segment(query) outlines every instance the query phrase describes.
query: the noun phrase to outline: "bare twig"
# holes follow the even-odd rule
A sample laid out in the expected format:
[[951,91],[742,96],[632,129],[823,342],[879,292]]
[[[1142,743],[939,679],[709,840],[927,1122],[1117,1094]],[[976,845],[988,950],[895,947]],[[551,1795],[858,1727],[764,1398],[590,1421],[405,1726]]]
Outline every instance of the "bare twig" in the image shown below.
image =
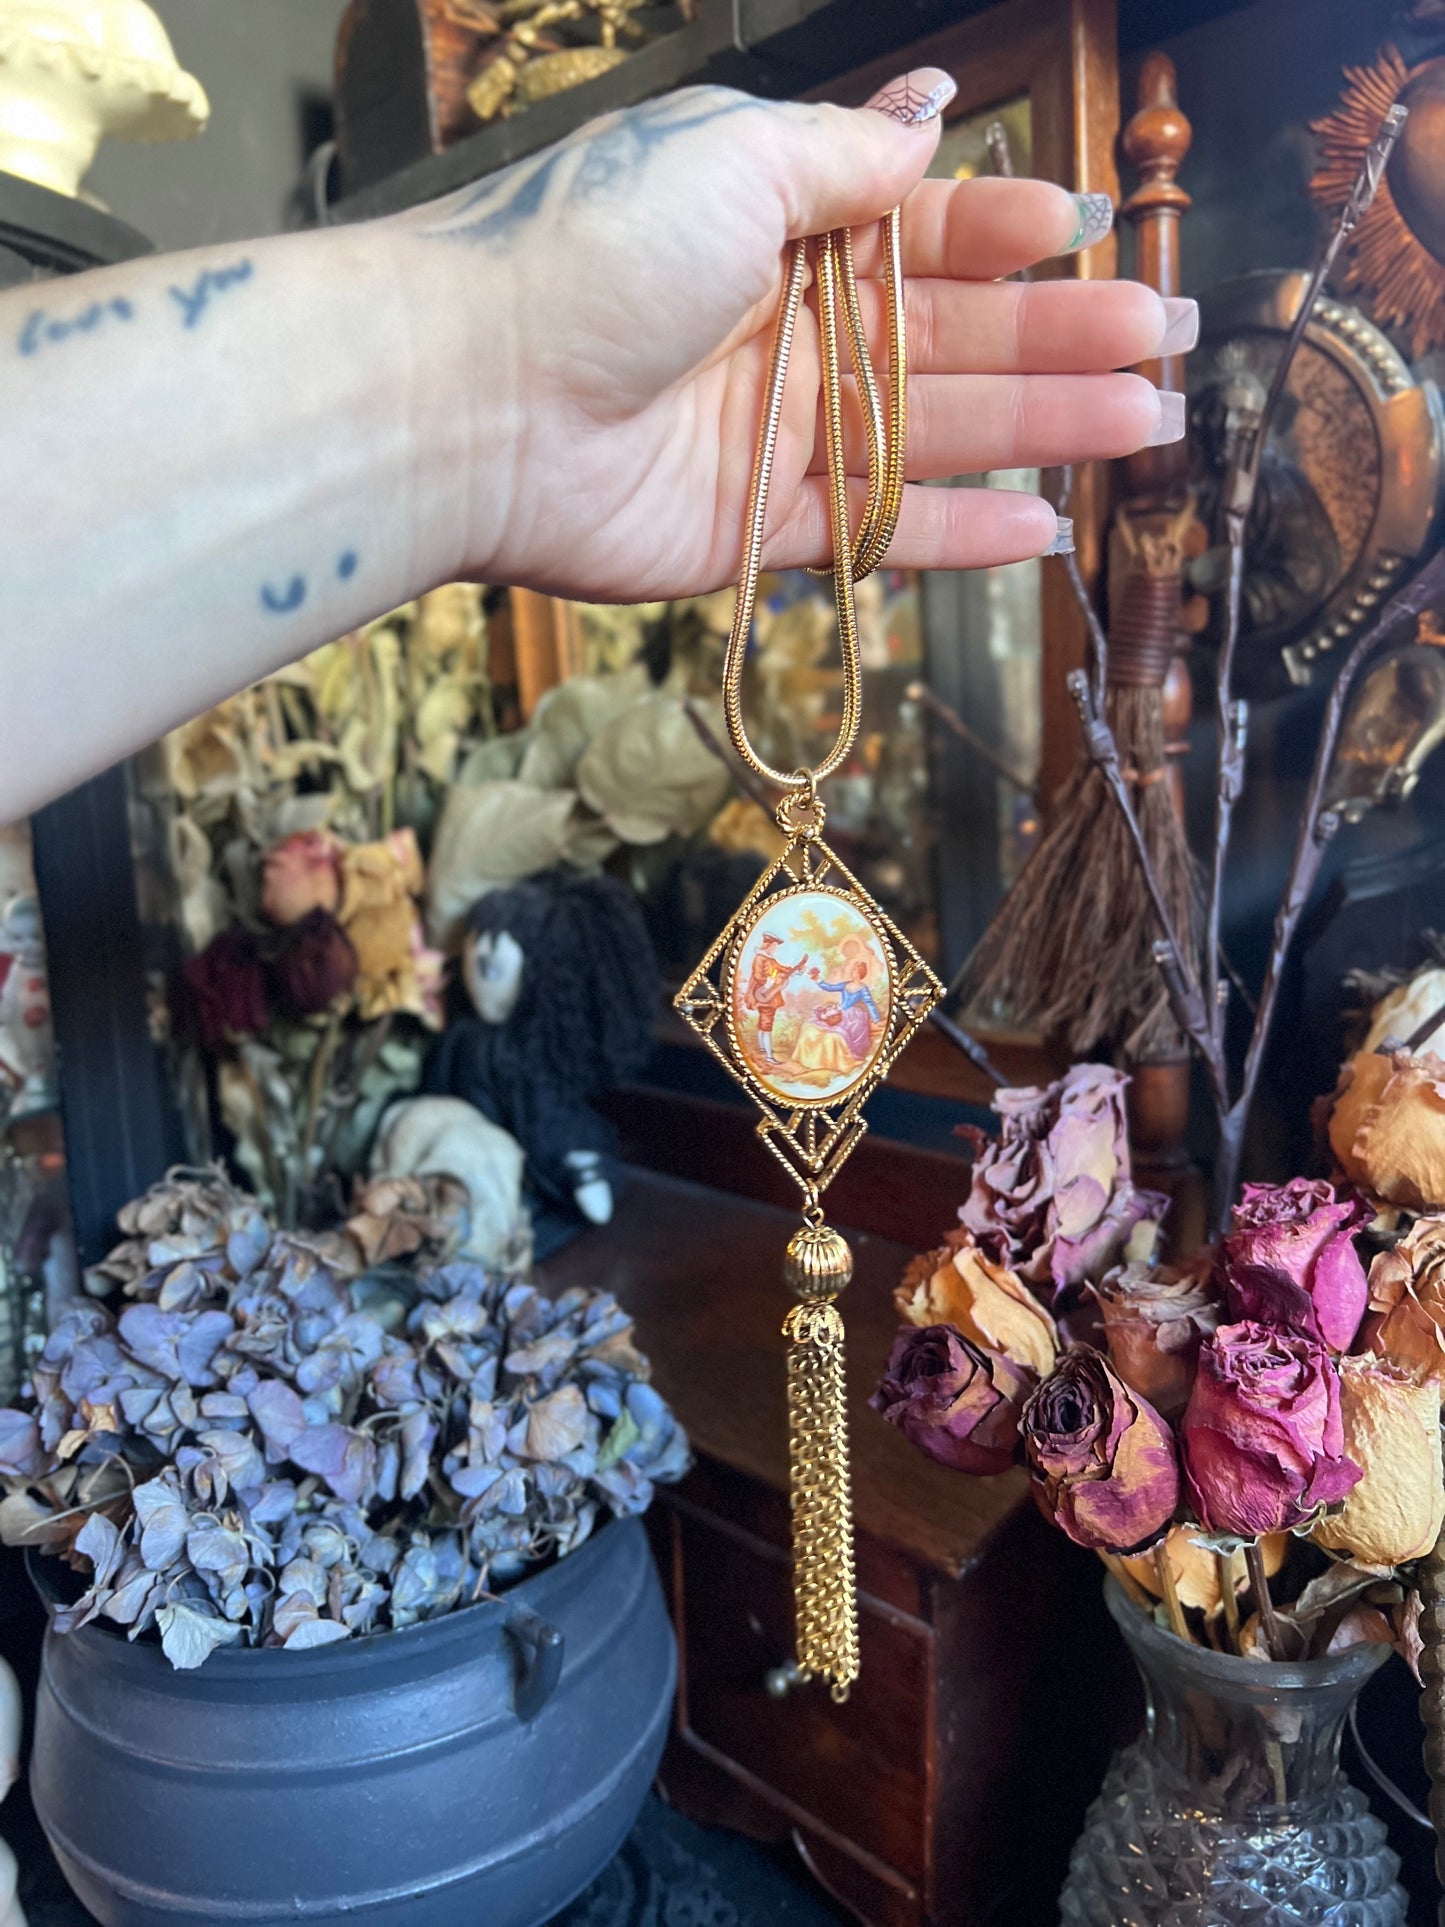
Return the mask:
[[1240,1621],[1237,1597],[1235,1591],[1235,1554],[1216,1552],[1215,1557],[1227,1637],[1227,1650],[1235,1654],[1240,1650]]
[[987,763],[1004,780],[1027,796],[1034,795],[1035,785],[1016,771],[1005,758],[924,682],[915,680],[905,691],[907,698],[924,706],[953,733]]
[[1246,1545],[1245,1554],[1251,1584],[1260,1618],[1261,1632],[1268,1656],[1277,1660],[1287,1657],[1288,1645],[1285,1629],[1275,1609],[1259,1542],[1255,1541]]
[[1245,1127],[1258,1083],[1287,955],[1330,843],[1340,826],[1340,818],[1322,805],[1350,695],[1362,667],[1402,624],[1414,621],[1445,594],[1445,553],[1442,549],[1414,580],[1387,602],[1374,626],[1356,641],[1330,690],[1290,869],[1276,917],[1271,947],[1238,1095],[1225,1116],[1216,1175],[1216,1214],[1226,1211],[1236,1188]]
[[[1246,539],[1262,463],[1274,417],[1285,392],[1295,356],[1341,246],[1366,211],[1376,191],[1406,117],[1406,109],[1392,106],[1365,157],[1351,194],[1306,285],[1278,359],[1257,421],[1243,428],[1236,439],[1222,493],[1224,530],[1229,554],[1224,627],[1217,663],[1216,688],[1217,764],[1215,798],[1215,832],[1204,931],[1204,992],[1217,1051],[1223,1059],[1227,994],[1222,983],[1219,952],[1224,883],[1235,808],[1243,789],[1247,709],[1233,694],[1233,678],[1241,628]],[[1264,1008],[1263,996],[1255,1021],[1256,1031]],[[1222,1198],[1226,1209],[1232,1190]],[[1229,1129],[1222,1118],[1221,1134]]]
[[1012,1088],[1012,1082],[996,1066],[981,1042],[947,1015],[941,1008],[935,1008],[930,1014],[929,1020],[936,1029],[992,1081],[997,1088]]

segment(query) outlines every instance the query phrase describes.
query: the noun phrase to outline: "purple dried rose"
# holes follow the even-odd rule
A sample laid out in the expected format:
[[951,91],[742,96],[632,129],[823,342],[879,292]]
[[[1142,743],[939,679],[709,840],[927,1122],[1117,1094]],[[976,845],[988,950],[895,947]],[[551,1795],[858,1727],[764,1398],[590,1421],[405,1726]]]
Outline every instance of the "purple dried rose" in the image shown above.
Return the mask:
[[1128,1555],[1147,1549],[1163,1535],[1173,1518],[1180,1497],[1180,1474],[1173,1433],[1151,1404],[1128,1387],[1100,1352],[1083,1345],[1070,1348],[1023,1408],[1021,1431],[1039,1506],[1073,1541],[1090,1549]]
[[1020,1408],[1037,1381],[1032,1372],[974,1343],[949,1324],[904,1329],[897,1334],[884,1379],[869,1403],[923,1452],[951,1468],[979,1475],[995,1475],[1017,1462]]
[[1208,1530],[1247,1539],[1300,1526],[1322,1506],[1340,1502],[1361,1478],[1360,1468],[1345,1456],[1338,1371],[1326,1350],[1313,1336],[1245,1320],[1222,1328],[1201,1347],[1196,1381],[1180,1429],[1187,1490],[1198,1520]]
[[184,965],[183,977],[189,990],[202,1043],[213,1049],[232,1036],[254,1034],[265,1029],[270,1021],[264,967],[256,935],[242,926],[234,926],[218,934],[203,951]]
[[333,916],[323,909],[315,909],[286,928],[271,965],[271,980],[279,1006],[286,1014],[300,1018],[325,1011],[352,990],[358,971],[357,955],[347,935]]
[[1248,1185],[1234,1213],[1234,1230],[1220,1241],[1219,1260],[1230,1310],[1236,1318],[1303,1333],[1340,1352],[1350,1348],[1367,1308],[1368,1288],[1365,1270],[1354,1244],[1354,1234],[1373,1214],[1358,1198],[1338,1199],[1330,1183],[1296,1179],[1282,1186]]
[[1083,1063],[1049,1086],[999,1090],[993,1102],[1003,1121],[997,1142],[966,1126],[975,1151],[971,1190],[959,1217],[983,1247],[1032,1284],[1052,1286],[1055,1292],[1098,1278],[1120,1259],[1131,1234],[1141,1222],[1161,1220],[1169,1202],[1165,1196],[1136,1188],[1131,1181],[1124,1094],[1129,1078],[1110,1067]]

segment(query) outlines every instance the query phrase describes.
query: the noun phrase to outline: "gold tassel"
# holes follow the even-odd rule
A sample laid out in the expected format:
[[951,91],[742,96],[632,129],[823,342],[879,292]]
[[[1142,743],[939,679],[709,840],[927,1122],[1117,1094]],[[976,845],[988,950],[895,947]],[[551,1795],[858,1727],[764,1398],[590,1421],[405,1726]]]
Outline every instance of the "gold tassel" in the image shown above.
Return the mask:
[[853,1569],[852,1517],[844,1379],[844,1327],[834,1303],[816,1299],[794,1306],[782,1327],[789,1342],[787,1369],[798,1666],[804,1675],[829,1679],[834,1700],[843,1703],[860,1671]]

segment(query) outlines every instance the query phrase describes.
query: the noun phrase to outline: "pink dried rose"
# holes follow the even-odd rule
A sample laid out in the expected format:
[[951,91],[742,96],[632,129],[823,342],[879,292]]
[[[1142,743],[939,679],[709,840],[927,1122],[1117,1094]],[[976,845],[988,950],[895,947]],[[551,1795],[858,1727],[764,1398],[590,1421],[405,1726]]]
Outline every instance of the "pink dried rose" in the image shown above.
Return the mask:
[[1201,1346],[1196,1381],[1180,1428],[1186,1487],[1197,1518],[1211,1532],[1247,1539],[1300,1526],[1325,1507],[1341,1502],[1361,1478],[1360,1468],[1346,1457],[1338,1373],[1326,1349],[1313,1337],[1249,1320],[1222,1327]]
[[921,1328],[905,1327],[897,1335],[884,1378],[869,1403],[889,1422],[898,1427],[915,1447],[946,1466],[977,1475],[999,1475],[1018,1460],[1020,1407],[1036,1383],[1034,1374],[979,1346],[947,1324]]
[[1181,1494],[1178,1460],[1172,1430],[1159,1413],[1120,1378],[1103,1355],[1089,1346],[1074,1346],[1062,1355],[1053,1374],[1038,1387],[1023,1409],[1021,1429],[1037,1500],[1043,1512],[1080,1546],[1122,1555],[1135,1554],[1154,1544],[1170,1526]]
[[1160,1221],[1168,1205],[1165,1196],[1135,1188],[1131,1179],[1124,1097],[1128,1077],[1110,1067],[1083,1063],[1049,1086],[999,1090],[993,1102],[1002,1120],[998,1141],[964,1126],[975,1152],[971,1190],[959,1217],[986,1250],[1030,1282],[1059,1291],[1099,1277],[1120,1259],[1131,1235],[1141,1223]]
[[1112,1270],[1093,1290],[1102,1311],[1107,1352],[1118,1374],[1166,1418],[1176,1419],[1186,1406],[1194,1380],[1201,1340],[1216,1330],[1222,1316],[1218,1287],[1213,1275],[1211,1252],[1190,1268],[1134,1263]]
[[317,909],[334,915],[339,905],[341,893],[341,843],[329,830],[311,830],[295,833],[271,847],[264,856],[261,902],[262,911],[269,921],[280,926],[291,925]]
[[1300,1178],[1282,1186],[1247,1185],[1234,1214],[1234,1230],[1220,1241],[1219,1261],[1229,1307],[1235,1317],[1309,1335],[1336,1351],[1346,1351],[1354,1340],[1367,1306],[1368,1288],[1364,1267],[1354,1244],[1355,1233],[1373,1214],[1359,1198],[1338,1199],[1330,1183]]
[[231,1037],[257,1034],[268,1026],[271,1020],[263,961],[255,934],[241,925],[221,931],[199,955],[186,962],[182,971],[191,999],[202,1044],[213,1049]]

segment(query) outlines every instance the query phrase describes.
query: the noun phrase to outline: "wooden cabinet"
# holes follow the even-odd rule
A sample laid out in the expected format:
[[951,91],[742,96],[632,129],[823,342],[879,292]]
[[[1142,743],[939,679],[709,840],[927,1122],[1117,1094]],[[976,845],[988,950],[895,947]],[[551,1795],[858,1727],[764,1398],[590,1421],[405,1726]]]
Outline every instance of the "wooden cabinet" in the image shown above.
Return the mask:
[[860,1147],[832,1193],[833,1219],[850,1227],[858,1269],[842,1304],[848,1328],[862,1674],[845,1706],[834,1705],[823,1686],[780,1679],[792,1651],[780,1254],[794,1224],[743,1111],[649,1091],[622,1094],[614,1109],[635,1167],[612,1226],[579,1238],[545,1267],[549,1289],[581,1282],[614,1290],[634,1316],[658,1386],[690,1429],[697,1468],[652,1511],[651,1526],[678,1632],[681,1666],[675,1729],[661,1778],[666,1796],[694,1818],[793,1843],[823,1883],[862,1920],[879,1927],[1052,1927],[1067,1852],[1112,1747],[1138,1719],[1125,1661],[1101,1609],[1099,1568],[1036,1515],[1022,1472],[989,1481],[966,1478],[925,1460],[866,1406],[897,1326],[890,1295],[912,1244],[949,1223],[968,1183],[964,1160],[874,1141]]

